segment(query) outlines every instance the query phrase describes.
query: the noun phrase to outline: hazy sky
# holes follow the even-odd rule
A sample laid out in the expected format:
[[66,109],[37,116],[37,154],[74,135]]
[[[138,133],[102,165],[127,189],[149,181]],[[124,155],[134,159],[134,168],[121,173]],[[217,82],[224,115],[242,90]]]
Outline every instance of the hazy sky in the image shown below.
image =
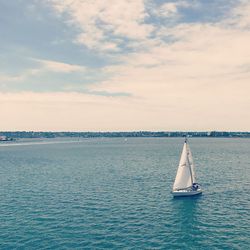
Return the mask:
[[5,0],[0,0],[0,130],[105,131],[156,130],[191,130],[206,131],[213,130],[250,131],[250,0],[186,0],[177,1],[155,0]]

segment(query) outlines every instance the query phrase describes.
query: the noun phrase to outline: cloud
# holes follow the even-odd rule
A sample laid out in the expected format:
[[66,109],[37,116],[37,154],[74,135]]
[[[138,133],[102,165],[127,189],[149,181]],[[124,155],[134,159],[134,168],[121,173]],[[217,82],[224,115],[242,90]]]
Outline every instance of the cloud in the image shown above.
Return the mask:
[[66,15],[68,24],[72,25],[78,29],[79,33],[75,40],[77,42],[84,45],[88,48],[103,51],[108,50],[117,51],[124,39],[139,40],[145,40],[155,28],[152,24],[146,24],[145,21],[148,15],[146,11],[144,1],[142,0],[122,0],[118,1],[114,0],[106,1],[99,0],[87,1],[76,0],[72,1],[67,0],[63,1],[55,0],[50,0],[49,2],[55,10],[57,14]]
[[[35,93],[31,92],[11,93],[0,93],[0,111],[2,116],[5,117],[0,124],[0,130],[7,130],[58,131],[112,131],[155,130],[211,130],[215,129],[226,130],[246,130],[250,120],[249,109],[245,98],[239,98],[235,96],[239,93],[230,94],[232,98],[225,98],[225,95],[220,96],[216,88],[212,94],[216,96],[211,99],[211,95],[204,96],[197,92],[197,98],[193,101],[194,95],[189,95],[193,91],[188,91],[185,96],[183,92],[174,95],[171,91],[162,94],[160,98],[154,101],[154,105],[151,105],[153,100],[137,99],[124,96],[115,98],[111,97],[77,93],[72,92],[68,93]],[[168,101],[162,103],[162,96]],[[245,97],[249,94],[245,92]],[[216,108],[210,108],[216,106]]]
[[248,0],[241,0],[239,5],[234,8],[230,14],[231,14],[231,18],[230,20],[226,20],[226,22],[228,25],[232,25],[237,27],[241,29],[250,29],[250,14],[249,16],[250,10],[250,4]]
[[[53,131],[57,130],[70,131],[94,131],[123,130],[127,120],[135,116],[136,112],[132,109],[137,102],[129,97],[124,96],[115,98],[108,96],[97,96],[90,94],[77,93],[73,92],[67,93],[45,93],[21,92],[19,93],[0,93],[0,109],[1,115],[6,118],[0,123],[0,130],[22,130]],[[134,126],[136,122],[139,130],[140,122],[140,118],[135,118]],[[142,109],[141,116],[146,117],[146,112]],[[133,128],[128,124],[126,129]]]
[[[152,46],[143,51],[139,51],[122,56],[120,65],[107,66],[105,70],[114,76],[98,84],[91,86],[92,90],[99,91],[118,91],[131,93],[136,98],[148,109],[154,108],[158,114],[166,115],[170,119],[174,119],[178,128],[178,121],[187,121],[188,117],[192,117],[190,123],[183,125],[182,130],[185,126],[190,128],[194,126],[212,128],[212,123],[216,129],[227,129],[227,124],[236,129],[243,129],[244,123],[250,125],[249,108],[249,97],[250,87],[249,83],[250,73],[249,67],[250,63],[250,53],[247,48],[250,43],[250,33],[248,16],[244,14],[250,5],[245,2],[231,11],[227,18],[215,23],[180,23],[171,28],[159,28],[157,35],[159,39],[169,36],[173,38],[173,42],[167,43],[161,42],[159,46]],[[232,26],[232,17],[235,22]],[[157,118],[162,121],[162,117]]]
[[41,70],[42,71],[50,71],[55,72],[68,73],[84,71],[87,69],[83,66],[77,65],[65,63],[60,62],[56,61],[48,60],[34,59],[34,61],[38,62],[42,65]]
[[5,74],[1,73],[0,76],[1,85],[8,86],[5,84],[10,83],[15,83],[13,82],[20,83],[21,83],[35,77],[38,77],[45,74],[52,73],[66,74],[70,73],[74,73],[78,72],[83,73],[86,71],[86,67],[79,65],[64,63],[56,61],[31,58],[29,60],[36,63],[24,70],[19,74]]
[[[85,93],[75,93],[76,89],[73,83],[69,86],[66,93],[41,93],[25,92],[16,94],[12,93],[4,93],[0,94],[1,113],[4,117],[8,117],[9,124],[23,124],[20,129],[31,129],[35,127],[42,130],[83,130],[134,130],[138,129],[157,130],[247,130],[250,124],[249,102],[250,54],[248,49],[250,42],[250,21],[247,13],[250,7],[249,1],[243,1],[216,21],[208,22],[198,20],[185,22],[183,17],[177,23],[175,18],[180,16],[182,8],[194,8],[183,1],[167,3],[159,6],[159,12],[154,13],[148,9],[145,1],[136,0],[132,1],[93,1],[67,0],[63,1],[51,0],[50,4],[58,15],[69,25],[75,28],[77,35],[71,39],[89,48],[92,53],[105,51],[103,57],[110,56],[110,60],[104,67],[100,66],[94,73],[98,77],[85,88]],[[37,60],[38,73],[44,72],[71,73],[83,72],[89,76],[94,70],[77,65],[48,60]],[[175,19],[172,25],[165,25],[169,17]],[[47,125],[41,122],[45,120],[51,121]],[[153,22],[151,18],[156,18],[158,14],[159,19]],[[7,127],[4,120],[0,126]],[[29,121],[28,125],[21,122],[25,120]]]
[[180,16],[179,15],[179,8],[191,8],[195,6],[195,4],[187,1],[176,1],[174,2],[170,2],[164,3],[156,9],[154,13],[158,15],[160,17],[171,18]]
[[[154,107],[160,112],[164,106],[167,113],[170,117],[183,110],[188,113],[192,113],[200,116],[200,112],[204,112],[212,117],[215,115],[217,120],[223,114],[225,107],[233,112],[230,116],[236,115],[236,110],[248,119],[249,117],[245,108],[248,102],[248,97],[246,93],[250,91],[248,81],[250,74],[248,68],[250,55],[247,49],[250,39],[250,32],[245,28],[248,18],[244,13],[249,6],[245,1],[230,12],[226,18],[214,23],[181,23],[177,24],[173,27],[166,27],[158,26],[156,30],[154,39],[143,36],[143,42],[147,44],[146,49],[119,56],[120,64],[107,66],[104,69],[111,77],[100,82],[89,86],[90,91],[100,91],[129,93],[136,99],[150,109]],[[188,7],[187,2],[170,3],[160,6],[174,13],[178,13],[178,7],[183,6]],[[225,105],[220,108],[214,111],[214,105],[220,105],[221,102]],[[165,37],[171,37],[173,42],[165,42]],[[238,100],[232,97],[236,94],[241,98]],[[235,25],[230,25],[233,19]]]

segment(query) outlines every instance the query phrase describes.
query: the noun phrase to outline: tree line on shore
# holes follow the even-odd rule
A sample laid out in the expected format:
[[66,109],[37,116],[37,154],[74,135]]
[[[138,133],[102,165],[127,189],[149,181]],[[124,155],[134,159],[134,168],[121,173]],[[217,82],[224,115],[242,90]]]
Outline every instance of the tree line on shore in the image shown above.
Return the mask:
[[177,131],[173,132],[161,131],[157,132],[149,131],[145,131],[123,132],[45,132],[23,131],[4,131],[0,132],[0,136],[9,140],[11,139],[26,138],[46,138],[69,137],[80,137],[84,138],[103,137],[186,137],[184,136],[191,137],[246,137],[250,138],[250,132],[225,132],[221,131],[201,132],[187,132]]

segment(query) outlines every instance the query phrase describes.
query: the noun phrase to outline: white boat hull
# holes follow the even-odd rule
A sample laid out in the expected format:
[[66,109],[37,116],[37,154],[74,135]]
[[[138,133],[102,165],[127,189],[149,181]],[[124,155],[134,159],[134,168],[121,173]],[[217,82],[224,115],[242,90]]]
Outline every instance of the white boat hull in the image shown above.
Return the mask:
[[202,193],[202,190],[200,189],[196,189],[198,190],[180,190],[172,191],[172,193],[174,197],[187,196],[192,196],[197,195]]

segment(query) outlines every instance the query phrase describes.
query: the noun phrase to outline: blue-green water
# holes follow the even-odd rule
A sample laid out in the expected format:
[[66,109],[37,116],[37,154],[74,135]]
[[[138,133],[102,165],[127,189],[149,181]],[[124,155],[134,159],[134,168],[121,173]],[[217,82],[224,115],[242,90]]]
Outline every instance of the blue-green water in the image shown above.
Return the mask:
[[77,142],[56,143],[46,144],[25,144],[8,146],[0,143],[0,249],[128,249],[250,249],[250,139],[190,139],[190,144],[196,165],[198,179],[205,191],[200,197],[173,199],[170,193],[174,179],[184,139],[150,138],[129,138],[127,141],[121,138],[113,139],[88,139]]

